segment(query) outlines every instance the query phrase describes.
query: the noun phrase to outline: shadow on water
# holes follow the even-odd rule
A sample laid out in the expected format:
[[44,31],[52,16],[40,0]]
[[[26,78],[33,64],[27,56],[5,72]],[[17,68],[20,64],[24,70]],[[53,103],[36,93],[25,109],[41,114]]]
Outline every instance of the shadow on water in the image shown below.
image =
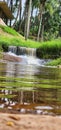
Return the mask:
[[19,63],[6,61],[1,61],[0,64],[0,111],[2,110],[4,111],[5,109],[8,113],[8,109],[10,111],[22,113],[42,114],[60,115],[61,115],[61,69],[57,68],[49,68],[44,66],[44,63],[46,63],[46,61],[42,61],[38,59],[34,58],[30,56],[23,56],[23,55],[21,56],[25,62],[25,60],[28,62],[24,63],[26,62]]

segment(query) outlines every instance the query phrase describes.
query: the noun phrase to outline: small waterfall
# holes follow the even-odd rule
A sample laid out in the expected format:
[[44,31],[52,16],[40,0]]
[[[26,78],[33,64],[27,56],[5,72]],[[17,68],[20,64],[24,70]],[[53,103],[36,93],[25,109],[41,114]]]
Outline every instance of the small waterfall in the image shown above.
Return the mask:
[[17,57],[18,59],[19,57],[23,60],[22,61],[21,63],[26,64],[32,65],[30,64],[34,65],[38,65],[38,66],[46,64],[46,61],[42,59],[41,60],[37,58],[36,53],[36,49],[34,48],[32,48],[21,47],[17,46],[19,47],[13,46],[9,46],[9,47],[8,51],[12,53],[8,53],[11,55],[12,57],[12,55]]
[[10,46],[9,47],[8,51],[9,51],[15,54],[20,55],[25,55],[32,56],[36,57],[36,49],[34,48],[30,48],[22,47]]
[[34,56],[35,58],[36,54],[36,49],[34,48],[26,48],[26,54],[30,56]]
[[19,47],[18,50],[19,50],[18,53],[22,55],[35,56],[36,56],[36,49],[34,48],[29,48],[23,47]]
[[8,52],[12,52],[12,53],[16,54],[17,50],[17,47],[15,46],[9,46],[8,51]]

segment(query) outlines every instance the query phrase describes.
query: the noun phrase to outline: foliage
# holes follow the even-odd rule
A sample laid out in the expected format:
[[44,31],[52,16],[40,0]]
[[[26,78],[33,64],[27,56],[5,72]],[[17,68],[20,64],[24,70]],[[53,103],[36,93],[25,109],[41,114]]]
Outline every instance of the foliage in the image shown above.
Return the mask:
[[51,61],[46,64],[48,66],[54,66],[61,65],[61,58],[57,58],[57,59]]
[[[34,39],[37,39],[38,33],[39,30],[39,40],[50,40],[55,38],[59,38],[57,37],[61,36],[61,30],[60,32],[61,28],[60,30],[61,24],[61,2],[60,0],[26,0],[24,2],[22,7],[22,0],[15,0],[17,1],[11,0],[7,1],[7,0],[6,1],[12,12],[15,18],[13,22],[12,21],[9,23],[8,21],[8,24],[14,28],[21,34],[23,34],[24,37],[24,34],[26,38],[27,31],[28,29],[28,33],[29,37],[33,38],[35,36],[36,38]],[[33,8],[29,11],[30,7],[30,6]],[[31,6],[30,3],[30,1],[31,1]],[[31,18],[30,16],[31,13]],[[30,30],[29,28],[30,26]],[[12,24],[13,23],[13,26]]]

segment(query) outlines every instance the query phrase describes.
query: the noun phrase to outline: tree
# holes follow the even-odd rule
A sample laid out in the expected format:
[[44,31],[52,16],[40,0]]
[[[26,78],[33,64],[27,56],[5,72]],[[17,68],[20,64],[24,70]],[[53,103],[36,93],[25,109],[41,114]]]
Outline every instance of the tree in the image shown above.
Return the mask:
[[26,7],[26,12],[25,25],[25,38],[27,41],[29,34],[30,24],[31,12],[32,4],[32,0],[26,0],[26,4],[25,9]]
[[[42,25],[43,14],[45,6],[45,4],[46,0],[40,0],[39,3],[39,7],[40,19],[39,27],[38,32],[37,41],[39,41],[40,35],[40,33]],[[41,36],[43,37],[43,35]],[[42,31],[43,31],[43,30],[42,29]],[[42,34],[43,34],[43,33],[42,32]],[[42,38],[42,39],[43,39],[44,38]]]
[[[13,0],[10,0],[10,9],[12,13],[13,7]],[[10,28],[11,26],[11,19],[10,21]]]

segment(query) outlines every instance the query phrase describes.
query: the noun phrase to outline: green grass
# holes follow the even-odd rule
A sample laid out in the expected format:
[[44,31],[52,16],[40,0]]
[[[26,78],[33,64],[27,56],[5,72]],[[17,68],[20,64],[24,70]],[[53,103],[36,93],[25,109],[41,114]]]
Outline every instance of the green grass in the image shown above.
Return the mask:
[[19,35],[15,30],[7,26],[4,26],[0,25],[0,28],[5,32],[14,36]]
[[61,58],[56,58],[58,59],[53,60],[46,64],[48,66],[56,66],[61,65]]
[[12,37],[0,36],[0,45],[5,44],[3,45],[11,46],[9,45],[17,46],[28,47],[32,48],[36,48],[40,47],[40,43],[30,40],[25,41],[25,39],[20,37],[15,36],[17,37]]
[[57,57],[58,58],[61,54],[61,38],[59,38],[51,41],[43,42],[40,46],[40,47],[37,51],[38,56],[41,58],[56,58]]
[[[28,39],[27,41],[25,40],[23,36],[22,36],[13,29],[9,27],[5,26],[1,26],[0,24],[0,28],[4,31],[3,32],[0,36],[0,45],[5,44],[7,46],[11,45],[18,46],[27,47],[36,48],[40,47],[40,43],[38,42],[33,41]],[[6,33],[5,35],[3,34]],[[9,34],[9,35],[8,36],[8,34]]]

